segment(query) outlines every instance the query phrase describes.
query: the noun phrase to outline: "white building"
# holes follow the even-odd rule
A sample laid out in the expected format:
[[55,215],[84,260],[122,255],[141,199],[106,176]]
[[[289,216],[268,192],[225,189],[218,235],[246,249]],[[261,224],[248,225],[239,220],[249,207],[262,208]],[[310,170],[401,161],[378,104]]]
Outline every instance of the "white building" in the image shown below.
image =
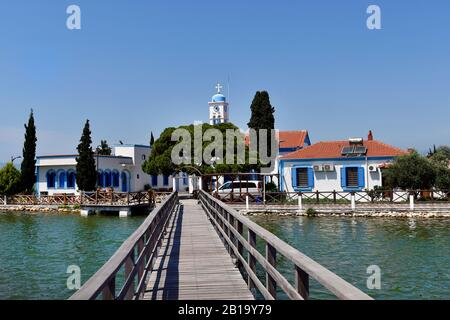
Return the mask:
[[367,140],[359,139],[352,139],[345,141],[333,141],[319,142],[285,155],[279,159],[279,173],[282,178],[280,186],[281,191],[292,192],[305,192],[318,191],[322,192],[339,191],[357,191],[370,190],[377,186],[382,186],[382,169],[397,157],[406,153],[400,149],[375,140],[370,132]]
[[[156,190],[172,190],[174,186],[179,191],[183,191],[187,189],[189,185],[188,176],[183,176],[175,178],[171,176],[151,176],[142,171],[142,165],[149,155],[151,150],[149,146],[139,145],[115,145],[111,156],[94,155],[98,174],[97,181],[99,189],[112,189],[117,192],[130,192],[141,191],[145,189],[146,185]],[[76,154],[70,155],[61,155],[39,156],[36,161],[37,175],[36,191],[37,195],[74,194],[78,194],[79,192],[76,182]]]

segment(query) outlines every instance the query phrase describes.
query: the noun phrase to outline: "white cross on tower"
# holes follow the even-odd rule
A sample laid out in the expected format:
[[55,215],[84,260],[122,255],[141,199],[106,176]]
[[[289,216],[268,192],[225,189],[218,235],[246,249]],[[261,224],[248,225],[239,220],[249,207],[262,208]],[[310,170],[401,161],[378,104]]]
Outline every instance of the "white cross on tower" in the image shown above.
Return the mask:
[[221,93],[221,89],[224,87],[219,83],[218,82],[215,88],[217,89],[217,93],[220,94]]

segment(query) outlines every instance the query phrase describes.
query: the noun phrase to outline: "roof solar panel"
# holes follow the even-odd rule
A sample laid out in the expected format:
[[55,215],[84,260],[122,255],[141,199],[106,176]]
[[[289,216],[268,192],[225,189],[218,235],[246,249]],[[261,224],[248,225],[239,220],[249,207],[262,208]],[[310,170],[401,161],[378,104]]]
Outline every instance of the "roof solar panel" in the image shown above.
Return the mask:
[[367,152],[367,147],[363,146],[355,146],[353,152],[355,154],[366,154]]
[[343,147],[341,153],[343,155],[351,155],[353,152],[353,146],[346,146],[348,147]]

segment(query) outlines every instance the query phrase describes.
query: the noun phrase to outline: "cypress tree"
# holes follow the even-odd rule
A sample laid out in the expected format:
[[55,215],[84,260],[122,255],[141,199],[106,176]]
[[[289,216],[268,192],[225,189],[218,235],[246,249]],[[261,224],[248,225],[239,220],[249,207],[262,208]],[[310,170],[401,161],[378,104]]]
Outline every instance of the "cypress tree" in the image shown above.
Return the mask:
[[271,139],[270,130],[275,128],[275,121],[274,114],[275,110],[270,103],[270,99],[269,95],[267,91],[257,91],[252,102],[251,107],[251,116],[250,121],[248,124],[249,128],[255,129],[258,133],[260,129],[268,129],[267,142],[267,146],[268,154],[271,155]]
[[33,188],[36,181],[35,171],[36,144],[37,140],[36,135],[36,129],[35,125],[34,120],[33,110],[31,110],[28,122],[29,123],[24,125],[25,129],[25,137],[23,149],[23,159],[21,165],[21,178],[20,189],[30,195],[33,191]]
[[154,139],[153,132],[151,132],[150,145],[152,147],[155,141]]
[[76,181],[79,189],[83,191],[91,191],[95,190],[97,178],[96,163],[95,165],[94,153],[92,149],[91,143],[92,143],[91,137],[91,133],[90,129],[89,120],[87,120],[85,125],[83,131],[78,148],[77,146],[78,153],[76,169]]

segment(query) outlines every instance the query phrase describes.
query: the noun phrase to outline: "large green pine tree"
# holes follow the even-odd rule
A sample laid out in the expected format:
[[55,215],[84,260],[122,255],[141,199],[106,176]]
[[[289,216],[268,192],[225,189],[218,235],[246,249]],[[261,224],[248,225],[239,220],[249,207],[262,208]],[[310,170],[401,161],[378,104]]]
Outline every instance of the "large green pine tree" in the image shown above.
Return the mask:
[[92,149],[91,143],[92,143],[91,137],[91,133],[90,129],[89,120],[87,120],[83,130],[82,137],[81,135],[80,143],[77,148],[78,152],[77,162],[76,169],[77,174],[76,177],[76,181],[79,189],[83,191],[91,191],[95,190],[96,186],[97,176],[96,166],[94,157],[94,153]]
[[[275,110],[270,103],[270,99],[269,95],[267,91],[257,91],[252,102],[251,107],[251,116],[250,121],[248,124],[249,128],[255,129],[258,133],[260,129],[265,129],[269,130],[267,137],[267,146],[268,154],[271,155],[271,141],[270,130],[275,128],[275,121],[274,114]],[[258,144],[258,152],[259,150],[259,142]]]
[[21,177],[20,190],[30,195],[33,191],[33,188],[36,181],[35,171],[36,167],[35,168],[36,160],[35,161],[36,153],[36,144],[37,140],[36,133],[36,129],[34,119],[33,110],[31,110],[28,122],[29,123],[24,125],[25,129],[25,137],[23,149],[23,159],[21,165]]

